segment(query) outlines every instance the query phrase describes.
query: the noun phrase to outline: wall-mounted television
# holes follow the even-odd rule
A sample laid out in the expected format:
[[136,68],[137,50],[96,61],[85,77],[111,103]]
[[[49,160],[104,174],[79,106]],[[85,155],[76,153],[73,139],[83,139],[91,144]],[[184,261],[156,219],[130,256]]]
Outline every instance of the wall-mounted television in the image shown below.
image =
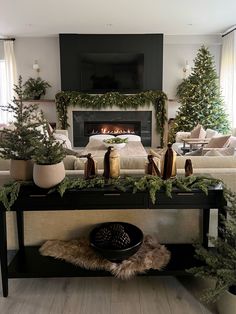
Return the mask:
[[61,81],[61,89],[65,91],[81,91],[93,94],[102,93],[113,91],[130,94],[136,93],[147,90],[162,90],[163,45],[163,34],[64,34],[60,34],[60,59]]
[[79,69],[80,73],[80,83],[81,91],[101,93],[112,91],[131,92],[135,92],[143,90],[144,57],[144,54],[140,53],[84,53],[79,55],[80,63]]

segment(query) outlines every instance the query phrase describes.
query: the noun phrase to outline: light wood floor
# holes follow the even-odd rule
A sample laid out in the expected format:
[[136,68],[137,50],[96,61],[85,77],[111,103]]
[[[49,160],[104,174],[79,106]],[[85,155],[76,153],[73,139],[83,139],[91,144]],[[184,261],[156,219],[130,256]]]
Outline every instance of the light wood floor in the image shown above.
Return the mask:
[[135,279],[127,281],[121,281],[111,277],[95,278],[72,278],[28,279],[9,279],[9,298],[0,297],[0,314],[203,314],[218,313],[212,309],[208,309],[198,301],[197,296],[199,292],[199,280],[189,278],[185,279],[183,278],[177,279],[173,277],[136,277]]

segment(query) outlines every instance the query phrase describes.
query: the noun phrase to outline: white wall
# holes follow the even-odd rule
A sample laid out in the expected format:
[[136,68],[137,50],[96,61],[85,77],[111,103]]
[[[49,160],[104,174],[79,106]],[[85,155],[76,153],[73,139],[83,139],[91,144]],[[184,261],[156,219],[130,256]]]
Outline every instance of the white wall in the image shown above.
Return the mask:
[[[184,77],[183,69],[187,59],[191,68],[193,65],[193,59],[196,57],[197,51],[203,44],[208,47],[210,51],[215,58],[216,69],[219,75],[220,62],[221,46],[221,36],[214,35],[202,36],[198,35],[192,36],[164,36],[163,67],[163,90],[167,95],[169,99],[176,99],[176,88],[181,82]],[[171,101],[168,105],[168,117],[173,118],[179,105],[176,101]]]
[[[171,118],[175,116],[179,104],[175,101],[176,95],[176,88],[184,77],[183,68],[187,59],[191,67],[193,64],[193,59],[196,57],[197,51],[201,46],[203,44],[209,47],[211,53],[215,56],[216,68],[219,74],[219,68],[221,48],[221,36],[212,35],[202,36],[198,35],[192,36],[175,36],[170,35],[164,36],[163,67],[163,90],[167,95],[169,99],[173,99],[175,100],[168,103],[168,117]],[[52,88],[48,89],[45,99],[54,99],[55,94],[60,90],[60,67],[59,44],[59,37],[35,38],[21,38],[16,38],[15,45],[16,60],[18,69],[18,73],[22,75],[24,80],[28,79],[31,76],[37,76],[32,67],[34,60],[38,60],[41,69],[40,76],[51,84]],[[55,116],[55,107],[54,110],[53,108]]]
[[37,60],[40,67],[40,71],[39,76],[43,79],[49,82],[52,87],[47,89],[47,94],[42,98],[49,99],[54,99],[56,93],[61,90],[60,75],[60,69],[59,46],[59,37],[45,37],[41,38],[19,37],[14,41],[15,49],[15,54],[17,66],[18,74],[23,76],[23,82],[27,80],[30,77],[37,77],[38,75],[36,71],[32,67],[35,60]]

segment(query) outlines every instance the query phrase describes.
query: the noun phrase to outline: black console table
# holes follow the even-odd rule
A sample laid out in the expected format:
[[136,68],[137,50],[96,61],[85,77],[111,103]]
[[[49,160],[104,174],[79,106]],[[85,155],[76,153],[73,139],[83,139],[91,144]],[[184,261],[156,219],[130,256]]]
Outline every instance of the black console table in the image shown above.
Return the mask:
[[[38,251],[39,247],[24,245],[24,211],[29,211],[88,210],[99,209],[103,210],[110,209],[192,209],[202,209],[202,224],[203,243],[206,248],[208,244],[207,236],[209,229],[210,208],[218,208],[218,214],[224,214],[225,201],[223,195],[223,191],[221,186],[210,188],[207,196],[201,190],[195,190],[191,192],[182,192],[176,189],[172,193],[172,199],[166,196],[164,191],[157,194],[157,200],[156,204],[152,204],[148,192],[138,192],[134,194],[131,192],[120,192],[110,188],[105,189],[71,190],[67,191],[62,198],[57,192],[49,194],[42,189],[32,186],[22,186],[18,198],[12,208],[16,213],[19,249],[10,264],[7,263],[7,245],[6,222],[6,212],[4,206],[0,203],[0,255],[2,278],[3,296],[8,297],[8,278],[15,278],[53,277],[86,276],[109,276],[110,273],[103,271],[91,271],[80,268],[68,263],[48,257],[41,256]],[[151,270],[146,274],[153,275],[176,275],[183,274],[184,270],[200,263],[194,257],[194,247],[190,244],[168,244],[167,247],[171,252],[171,260],[164,271],[157,271]]]

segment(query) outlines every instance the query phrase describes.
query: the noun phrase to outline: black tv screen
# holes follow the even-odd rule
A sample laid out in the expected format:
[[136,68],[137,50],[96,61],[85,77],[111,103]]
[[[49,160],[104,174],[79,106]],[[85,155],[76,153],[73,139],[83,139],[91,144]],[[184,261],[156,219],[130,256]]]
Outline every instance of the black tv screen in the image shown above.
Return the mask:
[[132,92],[143,91],[144,62],[144,54],[140,53],[82,53],[79,57],[80,61],[79,66],[81,91],[95,93],[102,93],[112,91]]

